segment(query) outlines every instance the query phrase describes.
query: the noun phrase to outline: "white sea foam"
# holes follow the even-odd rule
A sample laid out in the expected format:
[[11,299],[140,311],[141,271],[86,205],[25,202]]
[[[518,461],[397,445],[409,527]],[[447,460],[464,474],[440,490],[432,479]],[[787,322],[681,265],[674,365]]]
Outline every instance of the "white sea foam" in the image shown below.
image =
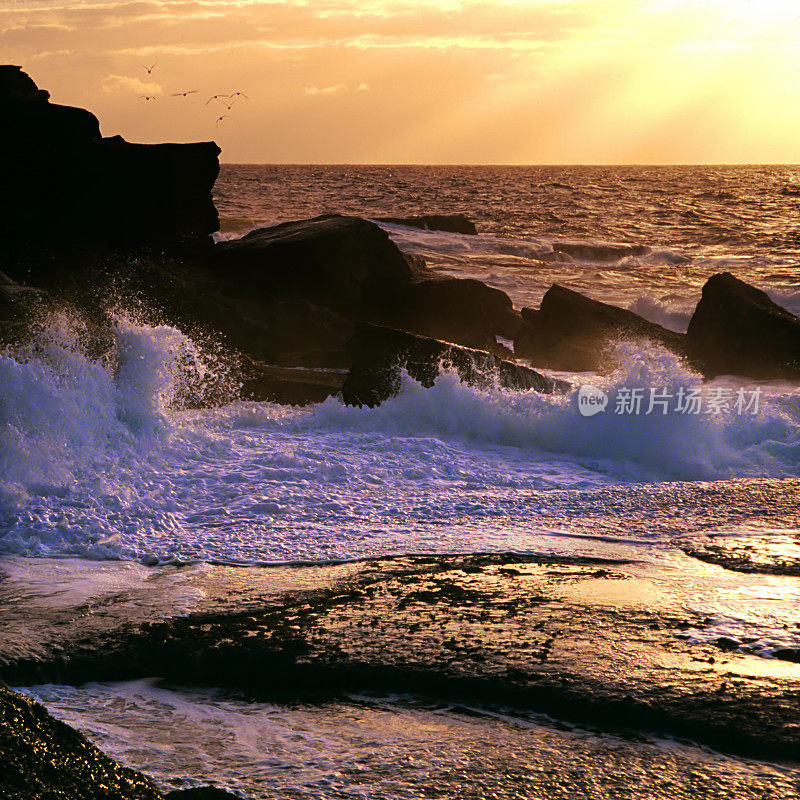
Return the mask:
[[[187,559],[234,561],[334,558],[413,550],[470,549],[480,546],[526,548],[556,494],[638,483],[797,475],[800,462],[800,402],[791,388],[773,387],[759,415],[746,417],[622,416],[610,411],[589,419],[578,414],[574,396],[551,396],[528,392],[485,391],[463,385],[455,374],[443,372],[430,390],[406,377],[401,394],[375,409],[350,408],[333,399],[307,409],[244,402],[198,412],[179,409],[188,384],[201,382],[203,360],[179,330],[117,323],[113,354],[97,362],[83,356],[65,332],[52,331],[39,348],[17,357],[5,352],[0,358],[3,391],[0,403],[0,551],[23,554],[152,560]],[[621,360],[627,366],[601,385],[611,393],[621,386],[696,386],[700,381],[669,353],[629,344]]]

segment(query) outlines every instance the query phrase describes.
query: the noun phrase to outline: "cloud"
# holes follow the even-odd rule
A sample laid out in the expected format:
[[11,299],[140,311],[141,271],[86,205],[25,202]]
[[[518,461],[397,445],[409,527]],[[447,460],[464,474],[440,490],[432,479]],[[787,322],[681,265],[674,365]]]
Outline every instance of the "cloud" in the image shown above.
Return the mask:
[[113,74],[109,74],[102,82],[102,88],[105,93],[112,94],[134,93],[140,95],[158,95],[163,91],[160,84],[153,82],[144,82],[137,78],[124,76]]
[[343,83],[325,87],[307,87],[304,89],[304,93],[309,96],[330,95],[334,95],[349,91],[349,87]]

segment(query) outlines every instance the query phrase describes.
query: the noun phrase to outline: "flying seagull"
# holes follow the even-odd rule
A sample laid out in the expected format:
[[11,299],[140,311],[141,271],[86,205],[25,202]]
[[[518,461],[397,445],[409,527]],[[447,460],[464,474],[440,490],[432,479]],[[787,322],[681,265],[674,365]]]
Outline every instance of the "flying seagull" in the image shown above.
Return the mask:
[[145,96],[140,96],[140,99],[143,99],[147,101],[152,100],[157,100],[156,96],[150,95],[143,95]]
[[240,96],[246,98],[244,99],[249,99],[245,93],[241,92],[238,91],[234,93],[226,96],[229,98],[233,98],[238,97]]
[[221,115],[221,116],[217,118],[216,123],[218,125],[226,118],[228,118],[228,115]]
[[174,93],[170,96],[175,97],[181,96],[182,97],[186,97],[191,94],[196,93],[199,91],[197,90],[189,90],[187,91]]
[[211,102],[217,99],[227,98],[229,96],[222,94],[216,94],[208,99],[205,104],[206,105],[207,105]]
[[148,75],[150,75],[157,64],[157,62],[155,62],[152,66],[142,65],[143,67],[146,71]]

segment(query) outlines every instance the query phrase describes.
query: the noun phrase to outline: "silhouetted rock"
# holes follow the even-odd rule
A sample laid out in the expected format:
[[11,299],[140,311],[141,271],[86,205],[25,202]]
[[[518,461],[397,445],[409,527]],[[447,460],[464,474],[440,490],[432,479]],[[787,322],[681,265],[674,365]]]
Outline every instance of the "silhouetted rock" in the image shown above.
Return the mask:
[[151,781],[143,775],[119,765],[86,740],[83,735],[51,716],[44,707],[0,684],[0,796],[9,800],[54,800],[58,798],[81,800],[161,800],[162,796]]
[[175,790],[166,794],[166,800],[241,800],[240,796],[215,787],[199,787],[189,789]]
[[519,313],[514,311],[511,300],[506,293],[474,279],[465,279],[441,276],[430,271],[423,276],[416,272],[417,279],[400,298],[397,315],[387,320],[390,324],[431,338],[440,339],[475,348],[492,350],[497,347],[496,336],[512,340],[518,332],[522,323]]
[[19,254],[35,246],[48,249],[99,245],[152,246],[161,247],[198,245],[218,229],[218,217],[210,194],[218,173],[218,147],[215,143],[132,145],[120,137],[102,138],[98,119],[87,110],[49,103],[49,93],[38,89],[33,81],[16,66],[0,66],[0,106],[3,116],[0,139],[4,160],[0,198],[0,230],[7,253],[15,246]]
[[476,280],[445,277],[428,270],[421,259],[404,254],[378,225],[359,218],[329,215],[308,220],[292,222],[252,232],[240,239],[220,243],[214,248],[217,271],[231,285],[238,285],[251,299],[288,298],[327,307],[346,317],[389,325],[425,335],[479,348],[495,348],[497,335],[512,339],[519,327],[520,319],[507,295]]
[[648,340],[679,353],[683,353],[685,337],[646,320],[633,312],[594,300],[561,286],[555,284],[544,294],[539,311],[525,308],[521,311],[523,324],[514,341],[515,356],[530,360],[533,365],[561,370],[592,371],[601,367],[604,359],[604,349],[611,341],[631,339]]
[[291,405],[307,405],[324,401],[328,397],[338,394],[346,377],[346,370],[276,366],[245,358],[241,391],[241,399],[260,401],[266,401]]
[[455,369],[464,383],[480,387],[499,387],[517,390],[533,389],[545,393],[568,390],[569,386],[562,381],[556,381],[525,367],[500,359],[488,352],[466,348],[399,330],[360,322],[347,348],[352,365],[342,388],[342,398],[346,404],[372,407],[397,394],[401,389],[402,369],[425,387],[432,387],[442,365]]
[[711,277],[703,287],[701,299],[690,322],[687,332],[687,345],[692,358],[707,375],[734,374],[760,379],[778,378],[793,379],[800,377],[800,319],[771,300],[766,293],[724,272]]
[[432,231],[439,231],[470,235],[477,235],[476,225],[463,214],[454,215],[425,215],[405,217],[381,217],[377,220],[381,222]]
[[399,291],[411,282],[413,260],[401,252],[380,227],[360,218],[335,215],[325,215],[313,219],[286,223],[254,231],[241,238],[216,244],[215,259],[219,269],[226,271],[229,279],[237,281],[250,292],[262,296],[300,298],[350,313],[372,312],[393,305]]

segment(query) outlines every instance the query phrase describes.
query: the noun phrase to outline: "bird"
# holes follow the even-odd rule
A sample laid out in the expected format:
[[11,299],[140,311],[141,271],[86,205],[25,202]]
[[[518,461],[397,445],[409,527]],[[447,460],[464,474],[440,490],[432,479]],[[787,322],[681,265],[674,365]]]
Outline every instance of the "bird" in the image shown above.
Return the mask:
[[157,100],[156,96],[150,95],[143,95],[145,96],[140,96],[140,99],[143,99],[147,101],[152,100]]
[[229,103],[225,102],[224,100],[222,101],[228,110],[231,110],[233,105],[236,101],[236,98]]
[[152,66],[148,67],[147,65],[142,65],[143,67],[146,71],[148,75],[150,75],[157,64],[157,62],[155,62]]
[[244,99],[249,99],[245,93],[241,92],[238,91],[236,92],[226,96],[229,98],[236,97],[240,96],[246,98]]
[[216,124],[219,125],[221,121],[222,121],[226,118],[228,118],[228,115],[222,115],[216,119]]
[[228,98],[228,95],[220,94],[216,94],[208,99],[205,104],[206,105],[207,105],[211,102],[217,99],[226,98]]
[[186,97],[191,94],[196,93],[199,91],[197,90],[189,90],[182,92],[172,93],[171,97],[176,97],[180,96],[182,97]]

